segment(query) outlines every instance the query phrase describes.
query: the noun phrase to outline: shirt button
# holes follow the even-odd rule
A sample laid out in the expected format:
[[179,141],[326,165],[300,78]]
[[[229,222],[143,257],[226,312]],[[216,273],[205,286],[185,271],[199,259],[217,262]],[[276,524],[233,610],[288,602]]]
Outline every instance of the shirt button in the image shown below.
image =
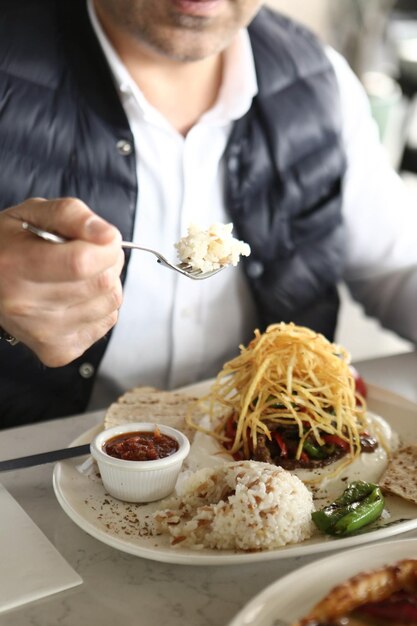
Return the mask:
[[254,260],[247,263],[247,273],[249,277],[254,278],[259,278],[264,272],[264,267],[263,263],[259,261]]
[[237,171],[239,167],[239,161],[238,157],[234,156],[232,156],[231,158],[230,156],[228,163],[229,171],[233,172],[237,172]]
[[133,149],[132,143],[126,140],[119,140],[116,145],[118,152],[123,156],[128,156],[132,153]]
[[130,89],[129,85],[128,85],[125,83],[121,83],[119,87],[120,92],[124,94],[129,94],[131,90]]
[[93,365],[91,363],[85,362],[79,368],[79,373],[81,377],[87,379],[92,377],[94,373],[95,369]]

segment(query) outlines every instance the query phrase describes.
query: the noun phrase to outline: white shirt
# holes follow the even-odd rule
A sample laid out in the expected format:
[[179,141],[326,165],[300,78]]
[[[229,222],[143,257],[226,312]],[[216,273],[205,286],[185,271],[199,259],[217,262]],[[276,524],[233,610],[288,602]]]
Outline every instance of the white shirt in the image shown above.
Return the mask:
[[[119,317],[101,366],[90,408],[104,406],[129,387],[140,384],[149,384],[168,389],[213,376],[227,359],[238,353],[238,345],[251,337],[256,323],[254,306],[241,271],[229,268],[208,281],[191,281],[158,265],[149,254],[133,251],[124,288],[124,300]],[[162,115],[148,103],[105,35],[88,0],[90,18],[111,70],[135,140],[139,191],[133,240],[175,258],[173,244],[184,234],[189,223],[195,222],[206,228],[215,221],[229,222],[223,199],[223,168],[222,159],[233,121],[245,114],[257,92],[257,82],[249,36],[245,30],[241,31],[226,52],[222,86],[216,103],[183,138]],[[378,316],[381,321],[404,336],[417,342],[417,321],[413,313],[417,298],[417,207],[413,207],[402,183],[390,165],[370,115],[367,99],[359,82],[340,55],[329,48],[328,54],[336,73],[342,101],[343,135],[348,164],[344,187],[343,211],[346,224],[348,254],[345,278],[354,295],[360,298],[370,314]],[[374,241],[369,241],[369,233],[374,233]]]
[[[124,288],[123,304],[102,363],[90,407],[103,406],[128,388],[138,384],[150,384],[167,390],[214,375],[228,359],[237,354],[239,342],[250,340],[255,326],[255,311],[246,282],[239,268],[228,268],[208,281],[193,281],[160,266],[150,254],[132,251]],[[233,122],[247,112],[257,91],[255,68],[247,31],[241,31],[225,54],[222,86],[215,104],[184,137],[149,103],[131,77],[104,33],[89,2],[90,18],[113,74],[134,137],[137,162],[138,195],[133,240],[147,247],[154,248],[173,260],[177,259],[174,244],[185,234],[189,222],[195,222],[206,228],[214,222],[228,222],[223,200],[223,155]]]

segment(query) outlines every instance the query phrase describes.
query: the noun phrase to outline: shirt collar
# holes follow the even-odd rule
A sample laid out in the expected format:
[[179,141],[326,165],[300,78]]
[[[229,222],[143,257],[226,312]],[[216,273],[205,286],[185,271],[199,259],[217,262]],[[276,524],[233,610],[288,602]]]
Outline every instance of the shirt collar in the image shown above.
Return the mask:
[[[240,118],[249,110],[253,98],[258,92],[258,86],[252,49],[247,29],[241,29],[224,53],[224,67],[222,84],[216,101],[212,108],[202,115],[200,122],[215,125],[223,125]],[[117,87],[121,94],[130,94],[134,96],[144,116],[155,121],[163,116],[148,102],[140,89],[133,79],[106,35],[97,17],[92,0],[87,0],[88,12],[94,30],[111,70]]]

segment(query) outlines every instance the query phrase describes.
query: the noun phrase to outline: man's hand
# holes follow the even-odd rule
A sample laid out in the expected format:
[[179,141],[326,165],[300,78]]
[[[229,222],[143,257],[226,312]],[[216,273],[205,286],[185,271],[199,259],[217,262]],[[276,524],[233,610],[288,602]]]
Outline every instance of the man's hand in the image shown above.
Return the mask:
[[[0,212],[0,325],[9,333],[31,348],[45,365],[52,367],[62,366],[72,361],[108,332],[116,323],[122,300],[122,289],[120,277],[124,261],[120,231],[96,215],[82,201],[72,198],[54,200],[30,199],[19,205]],[[55,244],[49,243],[22,229],[21,222],[25,220],[43,229],[55,232],[70,240],[66,244]]]

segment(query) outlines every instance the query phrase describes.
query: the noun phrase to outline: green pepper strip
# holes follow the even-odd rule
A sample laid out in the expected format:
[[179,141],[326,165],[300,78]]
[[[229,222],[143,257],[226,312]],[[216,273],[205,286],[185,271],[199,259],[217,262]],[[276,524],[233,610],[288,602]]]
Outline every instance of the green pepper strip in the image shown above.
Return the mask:
[[339,498],[335,502],[312,514],[313,521],[318,528],[324,532],[334,535],[348,535],[373,522],[379,518],[384,508],[384,499],[381,490],[377,485],[361,481],[357,481],[350,484]]
[[329,455],[326,450],[321,447],[314,444],[309,441],[305,441],[303,444],[303,448],[310,458],[311,459],[326,459]]

